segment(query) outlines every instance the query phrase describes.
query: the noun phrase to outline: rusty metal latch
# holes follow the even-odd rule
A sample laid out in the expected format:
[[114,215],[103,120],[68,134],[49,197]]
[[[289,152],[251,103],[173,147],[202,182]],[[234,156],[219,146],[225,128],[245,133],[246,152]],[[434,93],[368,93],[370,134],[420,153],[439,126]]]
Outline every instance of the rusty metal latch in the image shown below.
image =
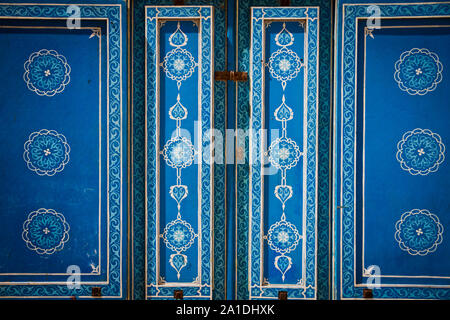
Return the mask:
[[248,73],[246,72],[226,71],[217,71],[216,70],[214,79],[217,81],[233,81],[237,82],[248,81]]
[[95,297],[100,297],[102,296],[101,287],[92,287],[92,296]]
[[174,299],[181,300],[183,299],[183,290],[174,290]]
[[363,298],[373,298],[373,293],[372,289],[363,289]]
[[278,300],[287,300],[287,291],[279,291],[278,294]]

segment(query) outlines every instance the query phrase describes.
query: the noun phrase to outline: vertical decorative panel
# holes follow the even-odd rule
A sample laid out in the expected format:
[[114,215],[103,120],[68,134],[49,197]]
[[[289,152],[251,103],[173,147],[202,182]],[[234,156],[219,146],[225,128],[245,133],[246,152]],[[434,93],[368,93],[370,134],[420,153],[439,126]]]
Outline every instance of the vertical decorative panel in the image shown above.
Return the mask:
[[249,241],[249,290],[251,299],[276,298],[279,291],[286,291],[291,299],[316,299],[316,234],[317,128],[318,104],[318,39],[319,7],[296,7],[294,8],[252,8],[251,23],[251,84],[250,155],[250,204],[249,223],[250,228]]
[[148,7],[146,8],[147,44],[146,50],[147,132],[147,176],[147,298],[174,298],[174,290],[183,290],[183,297],[187,298],[212,299],[213,243],[213,178],[211,130],[213,126],[213,8],[208,6],[164,7]]
[[[331,225],[330,221],[331,185],[331,117],[332,75],[332,37],[333,13],[332,2],[328,0],[290,0],[290,6],[308,6],[319,7],[319,78],[318,143],[318,187],[317,194],[318,200],[317,235],[318,239],[317,264],[317,274],[318,280],[317,299],[328,299],[331,295],[331,254],[330,235]],[[248,255],[249,173],[248,152],[244,152],[242,157],[244,162],[236,164],[237,185],[236,190],[236,228],[237,232],[236,251],[236,299],[248,299]],[[281,3],[277,0],[239,0],[237,15],[237,70],[242,71],[249,71],[249,62],[250,40],[248,36],[251,27],[250,18],[250,6],[264,6],[275,7]],[[236,123],[238,128],[247,130],[249,126],[249,83],[239,82],[236,86]],[[248,136],[238,133],[238,150],[248,150]]]
[[126,251],[123,244],[124,216],[123,210],[126,206],[124,175],[126,131],[123,126],[126,121],[124,94],[126,80],[123,71],[123,36],[124,32],[123,5],[112,2],[101,4],[78,4],[80,28],[68,29],[69,18],[73,17],[68,4],[0,4],[0,11],[0,64],[4,74],[0,87],[1,113],[1,145],[8,150],[0,159],[0,196],[3,208],[0,217],[3,222],[0,228],[0,298],[24,297],[39,298],[62,297],[92,298],[92,287],[99,287],[104,298],[123,298],[123,264]]
[[[338,115],[340,122],[339,135],[341,151],[338,174],[340,178],[339,199],[342,212],[340,223],[340,257],[339,292],[342,299],[362,298],[367,284],[377,283],[380,287],[372,289],[374,298],[425,299],[448,299],[450,295],[450,246],[447,233],[450,223],[448,212],[449,167],[446,161],[446,145],[450,138],[448,124],[449,110],[444,102],[449,100],[450,87],[448,67],[450,63],[450,2],[390,4],[361,4],[341,3],[341,32],[340,55]],[[379,14],[374,20],[374,11]]]
[[[145,75],[144,71],[146,63],[145,57],[146,35],[145,5],[174,5],[172,0],[138,0],[132,2],[130,8],[132,12],[132,36],[130,40],[132,44],[132,74],[133,82],[132,86],[133,98],[131,109],[132,118],[131,143],[133,161],[131,165],[132,176],[130,177],[131,185],[132,203],[130,207],[132,249],[131,266],[132,270],[130,275],[131,281],[130,289],[132,299],[143,299],[145,295],[145,262],[146,258],[145,241],[145,153],[145,112],[146,108],[145,101]],[[213,294],[215,299],[224,299],[226,287],[225,262],[225,192],[214,192],[214,287]],[[218,71],[226,70],[226,20],[227,12],[222,0],[197,0],[190,1],[190,5],[214,5],[214,68]],[[225,91],[227,83],[223,81],[216,81],[214,85],[214,125],[216,132],[220,131],[225,137],[226,101]],[[216,158],[214,168],[214,188],[218,190],[226,190],[224,159]],[[220,145],[216,144],[215,149],[217,154]]]

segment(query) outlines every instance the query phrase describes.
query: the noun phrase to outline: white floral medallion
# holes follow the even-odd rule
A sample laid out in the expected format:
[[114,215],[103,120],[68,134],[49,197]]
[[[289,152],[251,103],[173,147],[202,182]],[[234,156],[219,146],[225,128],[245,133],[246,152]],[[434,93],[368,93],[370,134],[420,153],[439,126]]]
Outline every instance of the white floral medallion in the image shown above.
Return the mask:
[[401,90],[406,92],[411,95],[424,95],[435,90],[437,86],[442,80],[443,66],[439,59],[438,55],[426,49],[413,48],[411,50],[403,52],[395,65],[395,69],[394,78]]
[[196,235],[191,225],[179,217],[167,224],[164,230],[163,237],[164,241],[168,247],[172,250],[177,252],[181,252],[185,251],[191,247],[194,242]]
[[51,255],[57,251],[61,251],[64,247],[64,245],[69,239],[69,232],[70,228],[63,215],[52,209],[46,209],[42,208],[30,213],[26,221],[24,222],[23,227],[22,237],[29,249],[32,250],[41,255]]
[[271,249],[279,253],[283,254],[288,253],[294,250],[297,246],[301,238],[301,237],[296,227],[292,224],[283,219],[271,225],[269,229],[267,237],[268,243]]
[[269,153],[269,160],[276,168],[281,169],[290,169],[296,166],[302,154],[298,146],[295,141],[289,138],[282,137],[277,139],[272,142],[269,148],[268,155]]
[[55,95],[64,91],[65,87],[70,83],[70,75],[71,69],[65,57],[54,50],[41,49],[40,51],[32,53],[24,65],[25,72],[23,78],[27,85],[28,89],[34,92],[40,96],[46,96],[50,97]]
[[412,255],[417,255],[424,256],[437,250],[438,245],[442,243],[443,239],[443,233],[444,229],[439,219],[435,214],[431,213],[427,210],[414,209],[408,212],[405,212],[395,226],[396,229],[395,238],[398,243],[400,248]]
[[292,34],[286,29],[285,22],[281,31],[277,35],[275,39],[276,44],[281,47],[270,56],[268,64],[270,75],[282,83],[283,89],[286,87],[286,83],[291,80],[295,78],[301,70],[303,64],[301,60],[297,54],[293,50],[286,48],[294,43],[294,38]]
[[424,129],[416,128],[416,129],[406,132],[398,143],[396,157],[400,164],[402,169],[413,175],[427,175],[432,172],[436,172],[445,159],[445,147],[440,136],[428,129]]
[[65,136],[53,130],[42,129],[42,130],[32,133],[24,145],[25,150],[23,156],[28,168],[37,174],[43,176],[45,175],[52,176],[59,172],[63,171],[69,160],[70,147]]
[[176,47],[168,52],[164,58],[162,65],[165,72],[168,77],[173,80],[177,81],[178,89],[180,86],[182,81],[184,81],[190,77],[191,77],[197,65],[194,58],[190,52],[182,47],[186,45],[188,41],[188,38],[184,32],[180,29],[180,23],[178,23],[177,28],[173,34],[169,38],[169,42],[171,46]]
[[164,158],[169,166],[175,168],[185,168],[189,166],[193,163],[194,159],[195,151],[191,141],[184,137],[176,137],[169,140],[164,147],[163,154]]

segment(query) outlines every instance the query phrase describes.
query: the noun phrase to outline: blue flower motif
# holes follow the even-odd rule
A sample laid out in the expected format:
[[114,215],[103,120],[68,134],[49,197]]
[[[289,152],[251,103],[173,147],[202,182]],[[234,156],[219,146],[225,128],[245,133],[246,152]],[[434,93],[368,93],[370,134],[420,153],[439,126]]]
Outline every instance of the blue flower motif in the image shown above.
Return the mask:
[[290,199],[292,197],[293,193],[292,187],[288,185],[277,185],[275,188],[274,193],[277,198],[282,202],[283,210],[284,210],[285,205],[286,201]]
[[186,119],[188,114],[188,110],[181,104],[180,100],[180,96],[178,93],[177,97],[177,101],[176,104],[172,106],[169,110],[169,117],[174,120],[182,120]]
[[301,237],[296,227],[292,224],[283,219],[273,224],[272,224],[268,232],[267,237],[268,244],[272,250],[282,254],[288,253],[294,250],[297,246],[301,238]]
[[211,15],[211,9],[208,7],[203,7],[205,8],[201,8],[201,16],[203,17],[207,17]]
[[28,218],[24,223],[22,237],[29,249],[35,251],[39,254],[52,254],[63,249],[64,245],[69,239],[69,230],[70,228],[63,215],[52,209],[46,209],[42,208],[29,214]]
[[188,196],[188,187],[185,185],[172,185],[174,186],[170,186],[169,192],[172,198],[180,205],[181,201]]
[[291,50],[285,47],[283,47],[273,53],[270,58],[268,63],[270,74],[277,80],[282,82],[283,89],[285,88],[286,82],[291,80],[295,78],[298,74],[303,66],[301,61],[297,54]]
[[261,297],[263,293],[263,291],[261,287],[258,284],[254,284],[251,288],[251,293],[252,297]]
[[276,120],[279,121],[287,121],[292,120],[294,116],[294,112],[293,111],[285,102],[285,96],[283,93],[282,98],[282,104],[275,110],[274,115]]
[[156,288],[154,285],[155,284],[150,284],[149,287],[149,296],[152,296],[153,297],[158,295],[160,291],[157,286]]
[[177,27],[177,28],[174,33],[173,32],[169,38],[169,43],[171,46],[178,47],[184,46],[186,45],[188,41],[188,37],[186,35],[181,29],[180,22],[178,22]]
[[180,86],[181,82],[189,78],[193,73],[195,69],[196,65],[194,58],[190,52],[185,49],[177,47],[170,51],[165,57],[163,63],[163,68],[169,78],[173,80],[177,81],[177,85]]
[[281,31],[276,35],[275,39],[275,43],[279,46],[284,47],[292,45],[294,42],[294,38],[292,34],[286,29],[286,25],[287,24],[283,23],[283,27]]
[[185,168],[189,166],[193,163],[195,151],[191,141],[184,137],[179,137],[179,136],[169,140],[164,147],[163,154],[164,158],[166,162],[170,167],[177,168]]
[[200,294],[204,296],[209,296],[211,293],[211,289],[209,285],[207,284],[203,284],[200,290],[198,291],[199,293]]
[[442,164],[445,158],[445,147],[440,136],[427,129],[423,129],[417,128],[404,134],[401,141],[397,145],[398,150],[396,156],[397,159],[400,163],[402,169],[407,171],[414,175],[425,175],[438,170],[440,164]]
[[284,283],[286,272],[291,269],[292,261],[292,260],[289,256],[281,255],[276,257],[275,256],[274,264],[276,268],[277,269],[281,272],[282,276],[282,280]]
[[24,66],[25,72],[23,77],[29,89],[30,90],[41,96],[52,96],[63,91],[70,81],[70,75],[71,69],[65,57],[54,50],[43,49],[30,55],[29,59],[25,62]]
[[263,17],[263,8],[253,8],[253,15],[252,15],[255,20],[257,20],[262,17]]
[[442,82],[442,76],[443,66],[439,59],[438,55],[426,49],[421,49],[415,48],[403,53],[395,65],[395,70],[394,79],[398,84],[400,89],[411,95],[424,95],[436,89],[438,83]]
[[412,211],[404,213],[399,221],[395,224],[396,231],[395,238],[402,250],[406,251],[411,255],[417,255],[424,256],[435,251],[438,245],[442,242],[443,238],[442,234],[444,229],[437,216],[424,209],[423,210],[413,209]]
[[195,240],[196,235],[191,225],[187,222],[183,220],[178,216],[176,220],[171,221],[165,228],[162,236],[167,247],[173,251],[179,253],[185,251],[191,247]]
[[30,135],[28,140],[24,143],[24,152],[23,157],[29,169],[35,172],[39,175],[44,176],[42,175],[52,176],[58,172],[61,172],[69,161],[70,147],[64,135],[52,130],[43,129],[38,132],[34,132]]
[[269,156],[269,160],[273,166],[279,169],[285,170],[286,169],[290,169],[293,167],[295,167],[300,158],[302,154],[300,151],[298,146],[295,141],[289,138],[283,137],[274,140],[271,144],[268,151]]
[[308,8],[307,11],[307,15],[309,19],[314,20],[316,17],[317,19],[317,11],[319,11],[315,8]]
[[171,254],[170,257],[169,262],[173,269],[174,268],[176,270],[178,280],[180,277],[180,273],[183,268],[187,265],[188,259],[187,261],[187,256],[182,254],[176,253],[178,254]]

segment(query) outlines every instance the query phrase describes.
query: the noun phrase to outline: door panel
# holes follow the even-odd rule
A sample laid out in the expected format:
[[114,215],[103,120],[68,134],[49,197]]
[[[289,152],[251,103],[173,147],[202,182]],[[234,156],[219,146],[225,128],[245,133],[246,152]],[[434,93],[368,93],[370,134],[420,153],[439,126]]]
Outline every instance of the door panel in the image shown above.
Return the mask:
[[[317,278],[317,299],[328,299],[331,295],[331,272],[330,265],[331,261],[330,240],[330,203],[331,185],[330,181],[331,173],[330,151],[331,113],[332,79],[332,6],[329,0],[293,0],[289,3],[292,7],[299,6],[310,6],[319,8],[319,25],[318,32],[319,54],[318,52],[319,66],[318,75],[319,79],[318,90],[318,134],[318,142],[317,203]],[[248,299],[249,295],[248,233],[249,227],[249,193],[251,182],[249,175],[249,152],[245,151],[243,155],[243,161],[236,163],[236,216],[235,220],[236,232],[236,264],[235,268],[237,285],[235,290],[237,299]],[[273,0],[254,0],[250,1],[238,0],[236,44],[236,62],[238,71],[249,71],[250,34],[250,7],[255,6],[278,6],[281,1]],[[241,150],[249,150],[249,142],[248,135],[244,134],[249,127],[250,112],[249,83],[239,82],[236,86],[236,127],[243,131],[238,131],[236,143],[236,154],[239,155]],[[271,269],[279,273],[272,262],[265,262],[267,266],[271,265]],[[268,190],[268,194],[274,197],[274,192]],[[295,126],[288,126],[288,130],[293,130]],[[273,215],[277,215],[280,209],[276,209]],[[301,86],[296,92],[303,93]],[[298,84],[291,84],[291,90]],[[281,21],[283,11],[279,11]],[[271,106],[277,108],[280,104]]]
[[[0,298],[90,298],[98,292],[105,298],[125,298],[126,261],[129,257],[130,299],[172,299],[180,289],[184,299],[276,299],[282,291],[290,299],[359,299],[365,297],[411,299],[450,299],[448,226],[448,167],[447,163],[448,111],[444,102],[449,100],[450,30],[450,2],[442,0],[428,3],[418,0],[377,4],[369,1],[337,0],[335,22],[331,0],[290,0],[281,8],[279,0],[185,0],[186,5],[175,7],[173,0],[127,2],[115,0],[78,4],[73,12],[63,0],[55,0],[53,4],[0,4],[0,62],[4,75],[0,88],[2,145],[4,150],[0,159],[0,196],[2,203],[0,234]],[[333,55],[332,26],[336,21],[334,153],[330,144]],[[127,159],[124,152],[130,153],[129,252],[124,245]],[[127,42],[132,53],[130,71],[132,78],[129,131],[132,136],[127,140],[126,83]],[[214,71],[248,71],[248,82],[214,81]],[[330,194],[331,154],[334,158],[334,199]],[[67,28],[79,8],[81,27]],[[127,35],[126,9],[133,30]],[[230,141],[224,129],[237,129]],[[334,200],[334,216],[330,218],[330,203]],[[329,236],[332,222],[335,237]]]
[[[249,256],[250,280],[249,287],[251,299],[278,297],[279,291],[286,291],[289,298],[315,298],[316,294],[316,200],[317,149],[318,79],[318,8],[311,7],[281,8],[261,8],[253,7],[252,11],[251,58],[251,70],[250,171]],[[271,134],[267,136],[267,144],[264,130],[270,130]]]
[[[306,180],[302,174],[306,166],[303,137],[307,135],[307,131],[303,124],[303,119],[306,114],[303,107],[304,92],[298,89],[304,87],[305,69],[305,54],[304,47],[306,36],[304,29],[305,21],[278,20],[266,22],[264,37],[265,47],[264,57],[267,65],[264,69],[264,104],[265,108],[263,117],[264,127],[270,134],[270,139],[264,147],[268,148],[269,162],[267,172],[263,181],[263,199],[262,206],[265,210],[263,222],[265,227],[264,233],[270,241],[270,246],[266,243],[264,247],[264,277],[268,283],[283,284],[297,284],[302,277],[302,238],[298,230],[302,230],[302,219],[296,219],[301,216],[299,212],[304,211],[303,196],[304,187],[301,182]],[[287,235],[294,238],[290,247]]]
[[194,7],[155,7],[147,6],[146,11],[147,44],[146,49],[147,153],[146,171],[147,181],[147,298],[174,298],[174,290],[183,290],[183,297],[210,299],[212,294],[213,244],[213,168],[212,164],[213,94],[213,40],[214,22],[213,7],[208,6]]
[[126,90],[122,59],[122,32],[126,32],[122,14],[123,5],[111,3],[78,6],[80,28],[67,29],[70,12],[67,4],[37,5],[0,4],[0,40],[3,49],[0,54],[1,68],[5,74],[0,89],[2,105],[1,130],[1,145],[10,150],[0,158],[1,173],[0,196],[3,207],[0,214],[2,221],[0,236],[0,298],[29,297],[33,298],[64,297],[92,298],[92,287],[99,287],[100,295],[106,298],[123,298],[125,294],[123,290],[123,264],[126,251],[123,245],[124,207],[126,203],[123,171],[126,166],[124,151],[126,117],[122,89]]
[[[146,132],[147,122],[145,116],[147,109],[145,97],[147,93],[145,73],[141,71],[146,69],[146,5],[172,6],[174,1],[166,0],[160,1],[133,1],[131,8],[133,17],[132,21],[133,67],[133,100],[131,109],[133,114],[132,135],[133,160],[132,167],[132,187],[133,203],[131,207],[132,224],[131,231],[133,253],[131,259],[132,263],[131,280],[131,295],[136,299],[144,299],[146,295],[146,283],[154,280],[147,273],[147,268],[146,239],[150,241],[153,237],[146,237],[146,231],[142,226],[146,225],[148,208],[145,207],[146,199],[157,201],[153,198],[147,197],[145,171],[147,155],[146,151]],[[213,189],[225,190],[225,166],[224,159],[216,156],[213,173],[214,177],[213,181],[214,185],[210,187],[214,209],[210,209],[211,214],[209,223],[214,225],[214,244],[210,244],[214,249],[214,258],[204,262],[213,272],[214,286],[213,297],[217,299],[224,299],[226,275],[225,266],[225,192],[212,192]],[[226,8],[221,0],[215,1],[191,1],[189,5],[214,5],[213,20],[211,17],[211,29],[214,34],[215,47],[212,47],[214,60],[210,67],[220,71],[226,70],[225,50],[226,46]],[[214,85],[213,104],[209,106],[211,114],[210,123],[214,122],[215,132],[221,132],[215,138],[225,137],[226,99],[226,82],[216,81]],[[188,90],[200,78],[196,67],[197,76],[191,75],[180,87],[184,93],[179,98],[192,100],[190,104],[183,104],[188,110],[189,118],[182,121],[182,126],[188,125],[192,129],[194,122],[193,113],[197,108],[198,94],[192,95]],[[189,193],[190,201],[196,201],[195,207],[191,202],[190,208],[185,201],[189,198],[183,199],[182,210],[187,210],[187,214],[191,224],[198,234],[197,224],[199,219],[192,216],[198,207],[198,203],[205,200],[198,199],[197,189],[192,189],[195,183],[198,187],[199,179],[195,176],[190,179],[184,173],[187,169],[183,171],[182,180],[192,184]],[[173,126],[176,122],[170,118],[168,112],[171,106],[170,101],[176,101],[177,96],[165,91],[169,97],[166,105],[161,106],[167,109],[162,111],[159,122],[163,125]],[[164,260],[163,267],[177,279],[175,271],[170,264],[170,255],[175,253],[169,249]],[[216,154],[224,154],[224,143],[216,140],[214,148]],[[169,197],[166,203],[172,206],[176,203],[166,187],[164,196]],[[198,25],[200,18],[193,13],[192,18],[185,17],[180,20],[196,20]],[[171,185],[177,181],[163,175],[162,179]],[[169,79],[166,80],[177,93],[176,81]],[[164,170],[173,175],[176,170],[168,166]],[[199,133],[191,132],[192,141],[197,140]],[[196,262],[200,256],[197,252],[197,258],[191,257],[190,263],[194,260],[198,267],[201,263]],[[160,137],[160,146],[164,147],[166,137]],[[173,289],[180,289],[175,285],[167,295],[173,298]],[[188,168],[195,171],[198,164],[194,164]],[[166,37],[166,46],[169,52],[171,47]],[[166,167],[164,158],[160,158],[160,164]],[[159,247],[164,250],[164,241],[161,240]],[[186,274],[187,267],[184,267],[180,275]],[[199,270],[191,264],[190,270]],[[163,219],[166,208],[162,206]],[[195,45],[197,51],[201,44]],[[150,120],[149,124],[154,123],[155,119]],[[181,7],[171,6],[175,10]],[[194,246],[198,246],[197,237]],[[194,291],[194,295],[203,295]],[[149,158],[154,162],[154,155]],[[161,224],[162,233],[165,225]],[[189,45],[194,46],[193,39]],[[155,207],[157,203],[153,203],[151,207]],[[171,32],[165,32],[169,37]],[[150,46],[150,51],[156,49]],[[191,249],[194,253],[199,250]],[[161,68],[160,73],[165,74]],[[196,36],[199,31],[197,26]],[[197,85],[197,91],[201,88]],[[184,297],[188,292],[184,291]],[[199,61],[197,56],[195,62]]]
[[449,168],[445,158],[445,143],[449,139],[448,110],[442,102],[449,99],[448,73],[445,67],[450,61],[449,37],[450,3],[428,4],[377,5],[380,15],[379,28],[371,28],[370,20],[373,10],[368,9],[369,5],[342,4],[342,66],[339,83],[341,92],[340,113],[341,118],[340,203],[343,207],[341,225],[341,270],[340,291],[341,298],[360,298],[368,283],[376,282],[380,287],[372,289],[375,298],[441,299],[450,297],[448,266],[450,251],[445,232],[450,222],[448,215]]

